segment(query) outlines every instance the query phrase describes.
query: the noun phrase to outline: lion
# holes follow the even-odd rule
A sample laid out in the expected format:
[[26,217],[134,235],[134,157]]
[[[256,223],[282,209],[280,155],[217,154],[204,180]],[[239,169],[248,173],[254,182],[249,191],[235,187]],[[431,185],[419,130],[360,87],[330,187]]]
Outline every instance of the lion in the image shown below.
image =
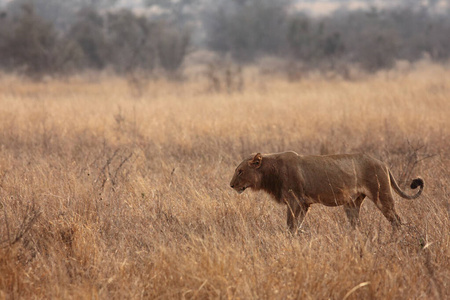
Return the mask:
[[230,183],[231,187],[240,194],[248,188],[256,191],[263,190],[272,196],[279,203],[287,204],[287,226],[291,232],[295,232],[299,229],[311,204],[319,203],[328,206],[342,206],[353,229],[359,224],[360,207],[366,197],[370,199],[396,230],[402,223],[394,208],[394,202],[391,187],[400,196],[406,199],[415,199],[421,195],[424,187],[424,181],[420,177],[413,180],[410,186],[413,190],[420,187],[416,194],[410,196],[401,190],[386,164],[366,154],[344,154],[319,156],[309,155],[300,155],[294,152],[284,152],[263,155],[259,153],[243,160],[238,166]]

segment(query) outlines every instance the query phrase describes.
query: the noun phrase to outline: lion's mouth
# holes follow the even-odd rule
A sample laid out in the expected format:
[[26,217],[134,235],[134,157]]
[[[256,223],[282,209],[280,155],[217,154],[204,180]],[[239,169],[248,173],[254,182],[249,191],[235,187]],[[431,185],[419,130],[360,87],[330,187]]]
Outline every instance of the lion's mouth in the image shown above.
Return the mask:
[[235,190],[239,193],[237,194],[239,194],[243,193],[247,187],[245,186],[243,187]]

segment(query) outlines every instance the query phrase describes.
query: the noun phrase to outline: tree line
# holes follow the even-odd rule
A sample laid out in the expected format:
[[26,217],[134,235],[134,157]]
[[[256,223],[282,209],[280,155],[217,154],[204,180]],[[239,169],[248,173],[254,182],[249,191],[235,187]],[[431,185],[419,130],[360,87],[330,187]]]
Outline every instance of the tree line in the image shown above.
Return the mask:
[[369,8],[364,10],[341,10],[326,16],[314,17],[293,9],[293,0],[272,1],[268,0],[203,1],[199,0],[161,1],[147,0],[146,5],[151,8],[161,4],[159,15],[140,14],[130,9],[112,9],[115,0],[75,0],[80,2],[75,11],[55,9],[52,17],[51,8],[63,7],[63,1],[53,0],[16,0],[0,12],[0,69],[6,72],[17,72],[33,77],[39,77],[49,74],[67,74],[87,70],[112,70],[120,75],[137,70],[151,72],[160,69],[174,75],[182,69],[186,57],[192,50],[207,49],[221,56],[227,56],[240,65],[255,63],[260,57],[273,56],[298,62],[308,68],[334,69],[343,64],[354,64],[367,71],[371,72],[392,67],[397,60],[417,61],[425,55],[438,62],[447,61],[450,55],[450,20],[448,12],[433,13],[428,7],[417,7],[397,6],[386,9]]

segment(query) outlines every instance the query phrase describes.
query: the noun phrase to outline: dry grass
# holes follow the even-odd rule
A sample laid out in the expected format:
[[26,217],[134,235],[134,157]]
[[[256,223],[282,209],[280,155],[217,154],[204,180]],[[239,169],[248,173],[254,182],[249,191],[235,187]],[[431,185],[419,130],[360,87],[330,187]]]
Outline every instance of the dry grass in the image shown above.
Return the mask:
[[[135,98],[126,81],[117,78],[30,83],[3,76],[0,82],[0,298],[122,298],[337,299],[445,299],[450,297],[450,153],[450,71],[436,66],[429,66],[406,74],[390,73],[351,82],[335,80],[306,79],[296,84],[271,78],[247,77],[243,94],[207,94],[201,81],[178,84],[160,81],[150,83],[141,98]],[[266,194],[247,192],[239,196],[228,186],[234,169],[242,157],[257,151],[264,153],[291,150],[306,154],[335,153],[364,151],[388,163],[399,180],[404,183],[417,174],[425,179],[425,194],[413,202],[396,197],[396,209],[406,224],[400,233],[393,235],[389,224],[369,200],[362,206],[362,230],[352,232],[341,208],[313,207],[306,219],[304,233],[293,237],[286,232],[285,208],[276,204]]]

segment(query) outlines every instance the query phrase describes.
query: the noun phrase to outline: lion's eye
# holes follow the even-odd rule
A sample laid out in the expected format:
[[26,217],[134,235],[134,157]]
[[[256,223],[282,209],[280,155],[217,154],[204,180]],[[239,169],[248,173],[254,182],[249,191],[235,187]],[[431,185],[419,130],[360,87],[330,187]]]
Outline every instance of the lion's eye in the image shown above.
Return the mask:
[[238,170],[238,176],[240,176],[241,175],[243,171],[242,170]]

